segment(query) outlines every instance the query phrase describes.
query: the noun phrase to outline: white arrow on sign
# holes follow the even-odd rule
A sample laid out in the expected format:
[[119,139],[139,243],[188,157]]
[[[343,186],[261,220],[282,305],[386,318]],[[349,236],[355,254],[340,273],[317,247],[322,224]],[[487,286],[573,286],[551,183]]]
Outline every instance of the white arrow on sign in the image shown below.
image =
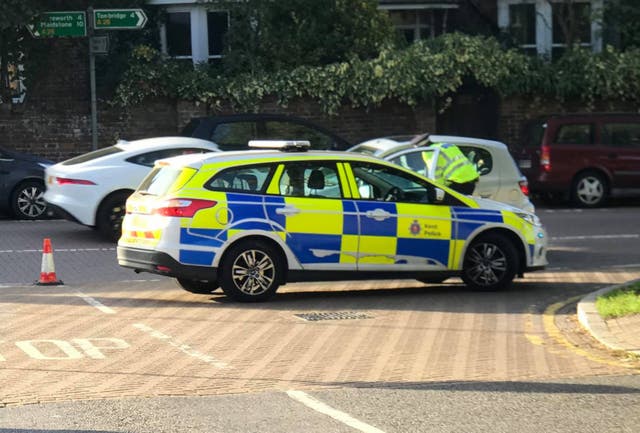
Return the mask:
[[29,24],[28,23],[27,28],[32,36],[37,38],[38,37],[40,36],[40,33],[36,30],[35,25],[31,24]]
[[139,10],[135,12],[138,18],[138,22],[136,23],[136,27],[141,28],[146,24],[147,19],[146,14],[145,14],[140,10]]

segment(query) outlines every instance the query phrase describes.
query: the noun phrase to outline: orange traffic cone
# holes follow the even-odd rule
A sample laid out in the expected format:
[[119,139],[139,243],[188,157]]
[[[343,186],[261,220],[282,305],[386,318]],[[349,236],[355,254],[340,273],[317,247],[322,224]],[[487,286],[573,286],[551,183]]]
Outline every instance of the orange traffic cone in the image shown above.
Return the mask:
[[53,253],[50,239],[45,237],[43,244],[43,253],[40,277],[36,284],[39,285],[61,285],[64,283],[56,278],[55,268],[53,258]]

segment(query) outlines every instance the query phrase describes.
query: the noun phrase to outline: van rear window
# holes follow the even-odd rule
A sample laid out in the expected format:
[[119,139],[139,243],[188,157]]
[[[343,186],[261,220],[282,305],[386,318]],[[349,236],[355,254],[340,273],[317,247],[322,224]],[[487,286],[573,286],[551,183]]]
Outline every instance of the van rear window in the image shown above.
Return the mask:
[[555,143],[571,145],[592,145],[594,142],[593,124],[568,124],[560,126],[557,132]]
[[525,127],[523,144],[527,147],[539,147],[542,143],[543,138],[547,125],[544,121],[537,120],[536,121],[529,122]]

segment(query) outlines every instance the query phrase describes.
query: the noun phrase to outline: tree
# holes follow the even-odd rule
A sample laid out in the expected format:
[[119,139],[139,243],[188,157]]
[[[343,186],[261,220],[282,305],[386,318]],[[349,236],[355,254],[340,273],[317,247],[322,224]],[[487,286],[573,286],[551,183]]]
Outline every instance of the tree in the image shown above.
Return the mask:
[[231,24],[227,35],[223,66],[228,73],[257,72],[291,69],[303,65],[319,65],[343,61],[351,57],[368,58],[376,56],[382,47],[395,39],[395,32],[387,14],[379,10],[377,0],[254,0],[238,1],[220,0],[213,2],[215,7],[229,9]]
[[27,46],[31,39],[25,25],[29,23],[45,8],[46,0],[3,0],[0,4],[0,104],[11,107],[13,89],[20,78],[20,65],[27,61],[28,53]]
[[637,0],[610,0],[605,4],[604,19],[605,31],[608,41],[612,43],[620,49],[625,50],[632,48],[640,48],[640,6]]
[[[580,42],[587,42],[591,37],[591,23],[598,11],[591,10],[591,4],[576,0],[569,0],[557,1],[547,0],[553,11],[554,43],[561,43],[566,44],[567,50],[573,50]],[[560,29],[560,35],[555,34],[556,29]]]

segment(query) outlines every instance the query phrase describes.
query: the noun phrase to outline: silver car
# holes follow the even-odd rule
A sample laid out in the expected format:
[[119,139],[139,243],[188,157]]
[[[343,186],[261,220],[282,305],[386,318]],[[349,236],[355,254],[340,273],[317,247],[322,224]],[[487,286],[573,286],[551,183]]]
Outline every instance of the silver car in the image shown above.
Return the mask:
[[526,178],[520,171],[504,143],[491,140],[457,136],[421,134],[423,135],[390,137],[373,139],[356,145],[348,150],[352,151],[372,155],[397,164],[430,178],[435,179],[434,172],[430,171],[425,161],[432,160],[423,153],[435,151],[430,146],[435,143],[443,142],[457,145],[466,156],[476,165],[480,178],[473,195],[505,203],[533,213],[535,209],[528,196],[528,183]]

